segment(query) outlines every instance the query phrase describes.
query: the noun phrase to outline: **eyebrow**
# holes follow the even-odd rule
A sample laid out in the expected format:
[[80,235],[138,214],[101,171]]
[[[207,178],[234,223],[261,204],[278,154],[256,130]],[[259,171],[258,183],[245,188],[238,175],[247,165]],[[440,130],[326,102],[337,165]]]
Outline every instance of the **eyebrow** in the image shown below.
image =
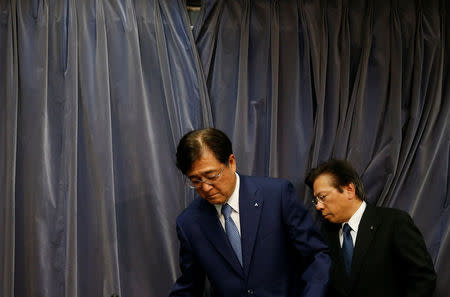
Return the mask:
[[320,191],[317,193],[313,193],[314,197],[326,195],[327,194],[322,192],[324,191]]
[[191,175],[187,177],[190,179],[195,178],[199,178],[199,177],[213,173],[217,171],[217,169],[211,169],[213,170],[208,170],[199,174],[200,175]]

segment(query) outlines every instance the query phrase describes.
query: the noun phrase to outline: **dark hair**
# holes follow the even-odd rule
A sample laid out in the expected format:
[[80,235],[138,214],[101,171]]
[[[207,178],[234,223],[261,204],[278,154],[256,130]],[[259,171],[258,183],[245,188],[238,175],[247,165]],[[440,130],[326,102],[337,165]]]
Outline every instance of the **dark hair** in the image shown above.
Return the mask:
[[355,192],[357,196],[360,200],[365,200],[365,194],[363,185],[358,174],[348,161],[332,159],[324,163],[323,163],[316,168],[311,169],[306,178],[305,183],[311,188],[313,188],[314,181],[321,175],[325,174],[329,174],[333,179],[333,185],[339,192],[343,192],[342,187],[353,183],[355,187]]
[[211,151],[219,162],[225,164],[227,163],[232,152],[232,143],[225,133],[215,128],[208,128],[204,129],[194,130],[189,132],[182,137],[178,145],[176,155],[176,166],[184,175],[190,170],[193,163],[201,157],[202,153],[206,150]]

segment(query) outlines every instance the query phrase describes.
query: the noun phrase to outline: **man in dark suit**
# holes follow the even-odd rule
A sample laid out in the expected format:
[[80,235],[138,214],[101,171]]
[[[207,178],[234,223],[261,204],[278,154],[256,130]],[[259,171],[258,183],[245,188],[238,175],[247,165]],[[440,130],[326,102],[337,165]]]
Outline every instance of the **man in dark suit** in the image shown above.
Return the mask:
[[306,178],[306,182],[314,191],[313,203],[326,221],[323,225],[324,234],[330,248],[333,263],[331,273],[331,281],[328,296],[333,297],[349,296],[356,297],[395,297],[432,297],[435,287],[436,277],[432,261],[420,232],[409,215],[405,212],[399,210],[372,206],[366,203],[363,185],[357,173],[348,162],[340,160],[331,160],[312,170]]
[[180,261],[181,275],[177,280],[169,296],[202,296],[206,276],[210,282],[213,296],[232,297],[247,296],[270,297],[286,297],[295,296],[316,297],[325,296],[331,262],[327,248],[306,209],[299,201],[291,183],[280,179],[251,177],[237,174],[235,157],[232,152],[232,145],[227,136],[219,130],[210,128],[190,132],[181,139],[177,149],[177,166],[186,178],[186,184],[197,191],[200,197],[193,201],[177,218],[177,232],[180,243]]

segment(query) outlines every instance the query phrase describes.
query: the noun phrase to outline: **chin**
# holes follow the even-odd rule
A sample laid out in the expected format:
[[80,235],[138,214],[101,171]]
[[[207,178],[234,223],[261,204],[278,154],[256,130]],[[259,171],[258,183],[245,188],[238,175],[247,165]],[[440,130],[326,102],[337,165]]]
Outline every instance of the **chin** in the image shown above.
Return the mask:
[[218,204],[224,204],[226,201],[227,200],[222,197],[213,197],[209,198],[203,198],[211,204],[215,205]]
[[325,220],[331,223],[337,223],[333,217],[329,215],[327,215],[323,217]]

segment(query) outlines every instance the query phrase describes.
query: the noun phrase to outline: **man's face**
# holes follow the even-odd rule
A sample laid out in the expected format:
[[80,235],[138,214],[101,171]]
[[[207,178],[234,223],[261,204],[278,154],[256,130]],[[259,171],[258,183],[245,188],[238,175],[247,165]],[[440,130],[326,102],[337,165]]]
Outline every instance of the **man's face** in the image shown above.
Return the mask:
[[319,197],[323,199],[317,199],[316,209],[321,212],[323,217],[327,220],[333,223],[340,223],[347,222],[352,215],[351,204],[351,199],[349,199],[352,195],[351,190],[349,191],[348,187],[342,187],[342,193],[333,186],[333,177],[328,174],[322,174],[316,178],[313,184],[314,196]]
[[235,188],[236,182],[236,165],[235,158],[233,154],[230,155],[227,164],[223,164],[219,162],[211,151],[205,150],[199,159],[193,162],[191,169],[187,173],[187,178],[194,180],[198,179],[203,180],[208,179],[208,177],[215,176],[220,173],[223,167],[221,175],[212,184],[202,183],[196,188],[197,193],[205,200],[212,204],[222,204],[228,201],[229,198],[232,194]]

